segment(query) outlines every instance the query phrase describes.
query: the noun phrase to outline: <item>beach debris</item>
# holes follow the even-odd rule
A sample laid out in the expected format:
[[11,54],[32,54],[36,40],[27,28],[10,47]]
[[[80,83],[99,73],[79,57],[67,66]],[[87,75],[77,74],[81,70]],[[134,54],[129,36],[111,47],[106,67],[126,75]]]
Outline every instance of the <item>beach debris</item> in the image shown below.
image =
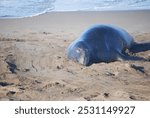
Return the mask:
[[45,32],[41,32],[46,35],[51,34],[50,32],[47,32],[43,31]]
[[37,73],[38,71],[38,69],[34,66],[33,61],[33,59],[31,62],[33,70],[34,68]]
[[109,71],[105,72],[105,75],[108,76],[118,76],[119,72],[118,71],[112,72],[107,72]]
[[105,75],[110,76],[115,76],[115,74],[110,72],[106,72]]
[[89,97],[84,97],[85,100],[90,101],[91,101],[91,98]]
[[103,94],[105,98],[108,98],[110,94],[109,93],[105,93]]
[[57,67],[56,67],[58,70],[63,69],[63,65],[57,65]]
[[90,101],[95,98],[100,94],[98,93],[96,93],[91,95],[83,98],[86,99],[84,100]]
[[30,71],[30,69],[24,69],[24,72],[26,72]]
[[17,92],[13,91],[9,91],[7,94],[7,96],[10,96],[15,94]]
[[0,86],[4,87],[9,85],[13,85],[13,83],[1,82],[0,81]]
[[128,97],[131,98],[129,99],[136,100],[136,97],[132,95]]
[[143,66],[139,66],[132,64],[131,63],[131,68],[132,68],[137,71],[143,74],[147,74],[146,73]]

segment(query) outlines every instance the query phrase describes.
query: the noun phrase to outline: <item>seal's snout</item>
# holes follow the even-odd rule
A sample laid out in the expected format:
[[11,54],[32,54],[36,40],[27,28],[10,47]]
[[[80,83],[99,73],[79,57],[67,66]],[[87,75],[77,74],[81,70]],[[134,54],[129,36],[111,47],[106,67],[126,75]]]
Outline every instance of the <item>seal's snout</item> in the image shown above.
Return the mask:
[[89,60],[86,50],[85,50],[81,48],[77,48],[76,51],[77,58],[77,62],[78,62],[83,65],[88,65],[89,61]]

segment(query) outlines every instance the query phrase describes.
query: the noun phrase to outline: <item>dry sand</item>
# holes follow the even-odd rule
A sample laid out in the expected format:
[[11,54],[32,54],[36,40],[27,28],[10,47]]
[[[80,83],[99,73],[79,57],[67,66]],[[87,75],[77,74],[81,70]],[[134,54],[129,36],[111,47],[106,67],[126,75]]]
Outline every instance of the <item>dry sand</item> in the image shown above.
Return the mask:
[[[79,36],[84,29],[94,24],[103,24],[101,23],[117,25],[128,31],[134,38],[136,42],[150,42],[150,11],[121,11],[117,12],[112,12],[60,12],[53,12],[30,18],[16,19],[1,19],[0,22],[0,100],[150,100],[150,62],[130,61],[118,61],[110,63],[102,63],[94,64],[88,67],[83,66],[68,60],[67,59],[65,53],[67,46],[75,39]],[[150,51],[147,51],[135,54],[150,60]]]

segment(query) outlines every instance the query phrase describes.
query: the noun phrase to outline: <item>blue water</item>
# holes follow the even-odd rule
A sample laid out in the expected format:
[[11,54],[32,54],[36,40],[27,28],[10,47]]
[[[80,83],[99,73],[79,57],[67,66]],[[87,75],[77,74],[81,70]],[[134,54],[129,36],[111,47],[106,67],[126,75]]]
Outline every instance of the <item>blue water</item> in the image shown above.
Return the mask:
[[0,18],[19,18],[35,16],[46,12],[65,11],[94,11],[113,10],[135,10],[150,9],[150,0],[0,0]]

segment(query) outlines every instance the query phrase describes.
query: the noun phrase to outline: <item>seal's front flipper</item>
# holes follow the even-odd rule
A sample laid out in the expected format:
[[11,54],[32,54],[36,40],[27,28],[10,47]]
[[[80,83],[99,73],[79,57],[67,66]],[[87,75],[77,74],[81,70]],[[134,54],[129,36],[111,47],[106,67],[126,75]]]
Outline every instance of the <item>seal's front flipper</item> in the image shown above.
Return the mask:
[[134,45],[130,47],[132,48],[128,49],[131,51],[130,52],[136,53],[150,50],[150,42],[146,43],[137,43],[133,44]]

